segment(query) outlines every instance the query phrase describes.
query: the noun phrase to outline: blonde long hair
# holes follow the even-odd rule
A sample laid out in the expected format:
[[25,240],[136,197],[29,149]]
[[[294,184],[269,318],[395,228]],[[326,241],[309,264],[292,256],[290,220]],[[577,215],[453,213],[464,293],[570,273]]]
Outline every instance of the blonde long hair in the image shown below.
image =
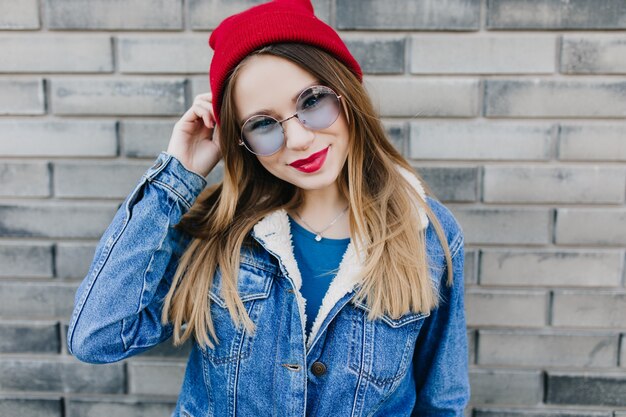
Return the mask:
[[[448,271],[448,285],[452,284],[452,262],[445,235],[436,217],[427,204],[396,168],[400,166],[412,171],[411,167],[387,139],[380,120],[363,85],[342,63],[324,51],[309,45],[296,43],[271,44],[250,54],[268,54],[288,59],[306,70],[344,98],[349,122],[349,149],[347,161],[337,180],[340,191],[350,202],[349,213],[351,236],[358,252],[366,254],[355,300],[367,304],[371,321],[385,314],[395,318],[410,312],[428,312],[438,305],[438,297],[432,285],[427,262],[425,238],[416,209],[422,208],[432,223],[445,252]],[[225,85],[221,110],[220,138],[224,164],[224,181],[206,189],[176,227],[193,238],[181,257],[170,289],[164,301],[162,320],[164,324],[171,320],[174,326],[174,344],[179,346],[193,334],[200,346],[214,348],[212,339],[218,342],[210,311],[209,293],[217,267],[221,273],[221,295],[235,324],[244,326],[249,333],[256,330],[237,291],[241,247],[253,243],[249,234],[255,224],[268,214],[278,209],[294,210],[302,201],[301,191],[293,185],[275,177],[265,170],[255,156],[238,145],[240,127],[237,120],[233,89],[238,73],[248,59],[244,59],[231,73]],[[427,194],[433,194],[422,180]]]

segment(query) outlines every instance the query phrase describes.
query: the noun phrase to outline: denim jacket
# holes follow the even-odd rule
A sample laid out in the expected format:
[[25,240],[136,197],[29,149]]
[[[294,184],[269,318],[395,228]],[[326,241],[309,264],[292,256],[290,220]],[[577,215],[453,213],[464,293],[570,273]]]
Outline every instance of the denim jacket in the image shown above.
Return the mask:
[[[210,308],[219,342],[214,349],[202,348],[194,341],[173,416],[196,417],[223,416],[317,416],[462,416],[469,397],[466,330],[463,291],[464,240],[462,230],[449,209],[428,196],[426,201],[441,223],[453,258],[454,284],[448,287],[444,253],[432,226],[422,212],[432,282],[440,297],[440,305],[428,313],[409,313],[399,318],[384,316],[372,321],[367,319],[368,306],[353,301],[358,283],[355,277],[362,259],[350,243],[317,315],[309,335],[305,335],[304,299],[300,293],[301,278],[293,255],[288,220],[285,210],[279,210],[265,217],[251,230],[251,236],[259,245],[243,248],[237,289],[257,329],[253,336],[234,326],[220,293],[221,277],[217,270],[210,292]],[[187,169],[175,158],[163,151],[121,206],[99,242],[89,271],[78,289],[67,336],[69,352],[86,363],[109,363],[139,354],[172,336],[172,326],[160,324],[162,305],[180,256],[191,239],[174,228],[205,186],[205,179]],[[423,196],[423,190],[416,177],[406,172],[411,181]]]

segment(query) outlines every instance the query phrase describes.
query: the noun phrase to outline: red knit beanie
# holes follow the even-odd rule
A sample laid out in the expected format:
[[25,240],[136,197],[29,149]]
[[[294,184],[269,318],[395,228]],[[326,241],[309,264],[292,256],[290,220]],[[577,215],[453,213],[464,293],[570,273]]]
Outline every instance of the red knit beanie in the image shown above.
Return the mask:
[[346,65],[358,78],[362,83],[362,73],[361,68],[335,30],[317,18],[310,0],[274,0],[250,8],[223,20],[210,36],[209,43],[214,52],[209,71],[213,108],[217,123],[220,126],[220,112],[224,84],[231,70],[250,53],[264,45],[281,42],[297,42],[313,45],[328,52]]

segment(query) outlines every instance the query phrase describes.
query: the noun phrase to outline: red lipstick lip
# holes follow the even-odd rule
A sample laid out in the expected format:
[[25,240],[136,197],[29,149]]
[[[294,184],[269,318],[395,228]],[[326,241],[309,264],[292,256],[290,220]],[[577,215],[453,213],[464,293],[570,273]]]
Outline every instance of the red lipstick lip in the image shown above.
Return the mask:
[[309,157],[295,161],[290,164],[288,164],[297,170],[307,174],[315,172],[322,168],[325,162],[330,146],[329,146],[324,149],[309,156]]
[[325,157],[326,154],[328,150],[328,146],[326,148],[320,151],[315,153],[304,159],[300,159],[293,162],[288,165],[295,167],[296,168],[301,168],[305,166],[310,164],[316,160],[321,157]]

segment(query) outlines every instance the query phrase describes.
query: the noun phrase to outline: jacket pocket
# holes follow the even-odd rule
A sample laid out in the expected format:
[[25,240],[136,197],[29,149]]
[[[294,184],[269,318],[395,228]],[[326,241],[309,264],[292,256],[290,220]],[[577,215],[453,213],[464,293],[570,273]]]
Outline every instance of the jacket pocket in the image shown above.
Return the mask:
[[[235,326],[225,302],[221,295],[221,275],[219,271],[215,274],[213,285],[209,293],[211,316],[218,340],[213,349],[208,347],[203,351],[209,362],[216,366],[223,365],[235,361],[242,360],[250,356],[251,346],[255,336],[246,331],[243,325]],[[271,290],[272,278],[271,274],[254,264],[244,263],[245,259],[242,259],[237,284],[239,294],[251,320],[257,324]]]
[[381,389],[388,388],[405,375],[412,357],[417,336],[424,320],[430,314],[414,313],[409,313],[397,319],[385,315],[372,321],[367,318],[369,309],[365,304],[357,303],[352,319],[351,328],[351,340],[348,355],[348,367],[351,371],[364,378]]

